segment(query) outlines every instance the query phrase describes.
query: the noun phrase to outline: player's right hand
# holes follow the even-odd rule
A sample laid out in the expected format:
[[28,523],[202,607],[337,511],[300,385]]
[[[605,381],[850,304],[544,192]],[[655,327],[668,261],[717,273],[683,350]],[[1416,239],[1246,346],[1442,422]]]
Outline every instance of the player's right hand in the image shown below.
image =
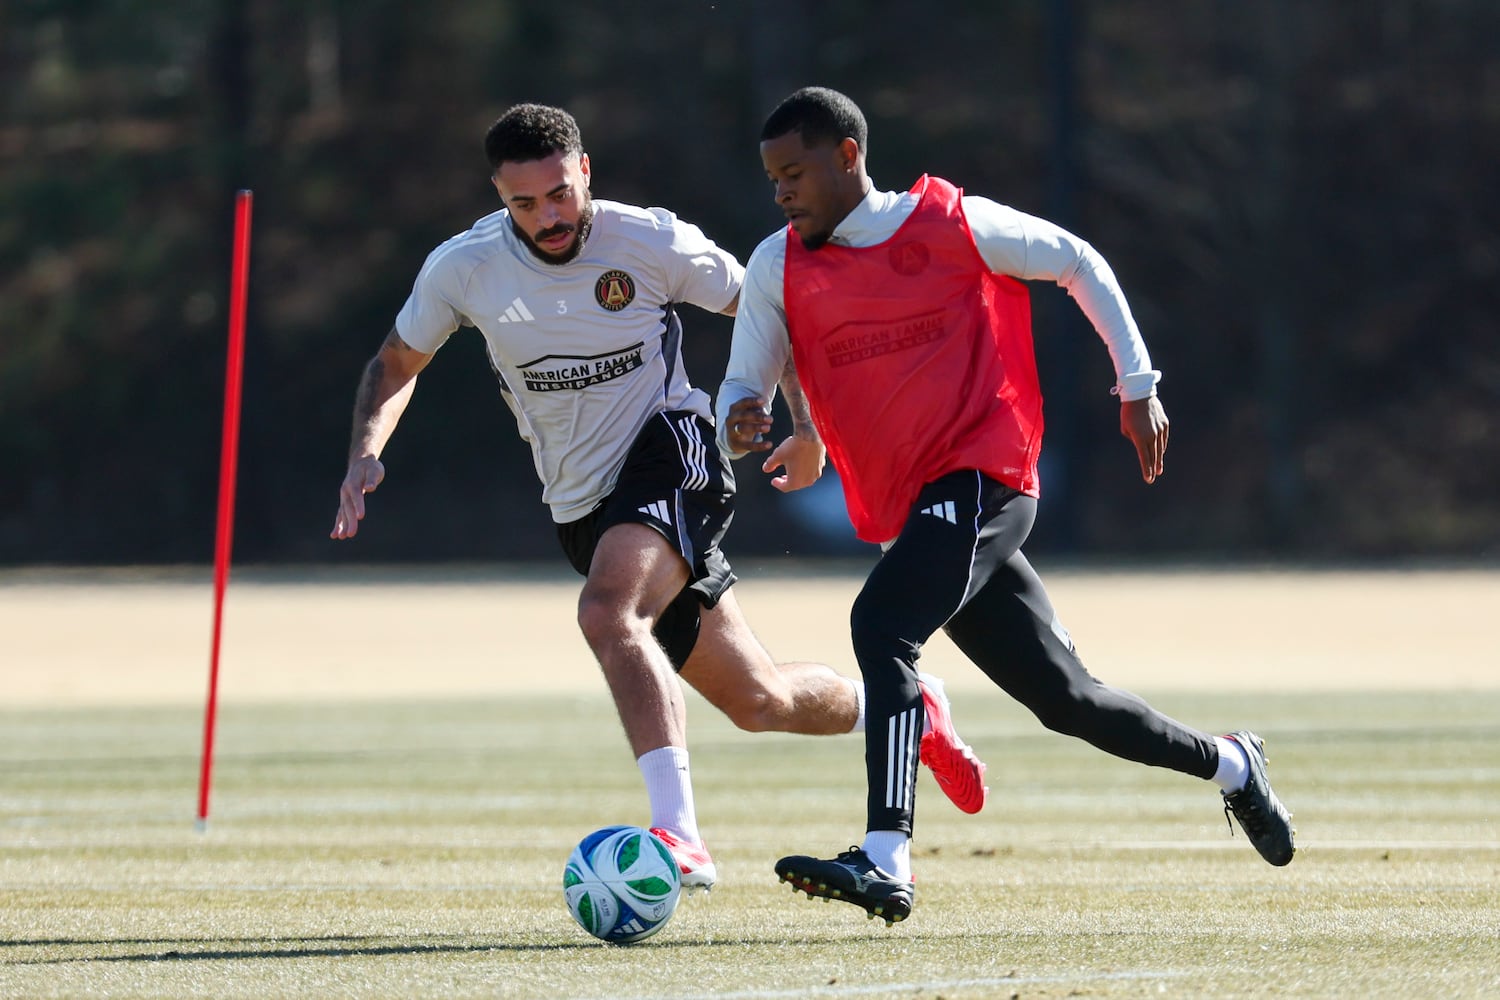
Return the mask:
[[382,463],[374,456],[364,456],[351,463],[341,486],[339,508],[330,537],[334,539],[352,538],[358,532],[358,523],[366,515],[364,495],[376,489],[384,477],[385,471]]

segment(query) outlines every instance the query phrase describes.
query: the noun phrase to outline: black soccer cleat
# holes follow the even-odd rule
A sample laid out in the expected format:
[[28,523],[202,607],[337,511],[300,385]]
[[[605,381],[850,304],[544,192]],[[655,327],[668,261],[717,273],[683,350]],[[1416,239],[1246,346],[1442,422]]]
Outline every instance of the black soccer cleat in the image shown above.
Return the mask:
[[831,860],[823,860],[807,856],[785,856],[776,863],[775,870],[780,879],[813,898],[833,899],[852,903],[865,909],[871,918],[883,918],[889,926],[908,917],[913,905],[914,883],[896,878],[877,866],[860,847],[852,847]]
[[1291,817],[1270,786],[1266,771],[1267,759],[1262,738],[1248,731],[1236,731],[1226,736],[1244,748],[1249,764],[1249,777],[1244,787],[1235,793],[1222,793],[1225,804],[1226,823],[1231,813],[1239,823],[1251,843],[1265,860],[1274,866],[1285,866],[1291,862],[1295,853],[1294,834]]

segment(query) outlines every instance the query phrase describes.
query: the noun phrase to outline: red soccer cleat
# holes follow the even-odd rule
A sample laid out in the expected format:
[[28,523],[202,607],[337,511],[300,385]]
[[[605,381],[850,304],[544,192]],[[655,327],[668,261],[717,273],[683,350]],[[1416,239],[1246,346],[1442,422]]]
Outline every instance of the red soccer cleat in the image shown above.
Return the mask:
[[920,739],[919,758],[929,769],[943,792],[963,812],[972,814],[980,812],[985,805],[988,790],[984,783],[986,766],[958,735],[952,721],[950,706],[940,679],[924,673],[919,682],[929,729]]
[[651,828],[650,832],[666,846],[676,861],[680,870],[682,886],[690,891],[712,889],[716,882],[716,867],[705,847],[700,844],[693,844],[683,840],[664,828]]

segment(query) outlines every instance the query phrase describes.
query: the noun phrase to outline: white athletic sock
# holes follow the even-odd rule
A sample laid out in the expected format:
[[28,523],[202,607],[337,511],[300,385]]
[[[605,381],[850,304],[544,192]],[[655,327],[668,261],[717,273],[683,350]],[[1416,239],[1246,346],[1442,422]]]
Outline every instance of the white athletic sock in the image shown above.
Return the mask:
[[1225,793],[1234,793],[1244,788],[1249,778],[1249,762],[1244,750],[1237,741],[1222,737],[1216,737],[1219,759],[1217,770],[1212,779]]
[[651,826],[664,828],[693,844],[702,845],[702,840],[697,826],[690,775],[688,751],[683,747],[667,746],[643,754],[637,762],[645,780],[651,812]]
[[845,677],[843,678],[853,689],[857,703],[857,717],[850,731],[852,733],[863,733],[866,728],[866,696],[864,684],[855,681],[851,678]]
[[896,878],[906,881],[912,881],[912,874],[910,856],[910,839],[907,834],[899,831],[868,831],[862,847],[865,852],[876,865]]

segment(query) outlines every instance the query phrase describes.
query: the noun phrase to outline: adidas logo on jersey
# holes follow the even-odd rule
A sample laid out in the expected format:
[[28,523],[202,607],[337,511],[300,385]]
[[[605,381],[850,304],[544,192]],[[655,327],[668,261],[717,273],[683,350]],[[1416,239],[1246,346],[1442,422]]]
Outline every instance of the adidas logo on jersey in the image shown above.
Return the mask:
[[516,323],[533,321],[535,317],[518,296],[502,315],[497,317],[498,323]]
[[670,525],[672,522],[667,502],[663,500],[659,500],[638,508],[639,512],[654,517],[663,522]]
[[920,509],[919,513],[931,515],[952,523],[957,524],[955,503],[951,500],[943,503],[935,504],[927,508]]

